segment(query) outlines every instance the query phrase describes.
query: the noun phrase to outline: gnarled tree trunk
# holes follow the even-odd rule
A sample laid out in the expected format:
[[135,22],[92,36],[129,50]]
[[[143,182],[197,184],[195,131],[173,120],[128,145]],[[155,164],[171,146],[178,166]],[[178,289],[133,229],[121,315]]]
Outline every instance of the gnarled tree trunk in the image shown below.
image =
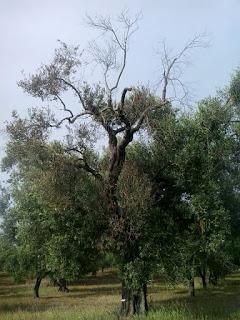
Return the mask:
[[[126,231],[128,228],[127,221],[125,216],[124,211],[119,205],[117,195],[117,187],[119,176],[122,170],[125,159],[125,149],[129,142],[132,141],[132,133],[130,133],[124,145],[123,141],[118,147],[116,144],[116,140],[110,136],[110,144],[111,156],[109,168],[109,175],[108,179],[107,192],[109,207],[109,211],[111,212],[112,222],[112,235],[115,242],[120,241],[124,249],[125,253],[128,258],[126,261],[132,261],[136,258],[137,252],[136,247],[133,251],[132,245],[129,245],[129,240]],[[141,288],[137,290],[133,290],[132,288],[128,288],[123,282],[122,285],[122,296],[120,312],[120,316],[126,317],[133,315],[144,314],[148,311],[147,294],[147,285],[143,284]],[[134,238],[135,234],[132,234],[133,239]]]
[[120,315],[124,317],[133,315],[137,315],[144,314],[148,312],[147,293],[147,286],[145,283],[141,288],[136,291],[133,290],[128,288],[122,282],[122,298],[121,302],[122,302],[121,306]]

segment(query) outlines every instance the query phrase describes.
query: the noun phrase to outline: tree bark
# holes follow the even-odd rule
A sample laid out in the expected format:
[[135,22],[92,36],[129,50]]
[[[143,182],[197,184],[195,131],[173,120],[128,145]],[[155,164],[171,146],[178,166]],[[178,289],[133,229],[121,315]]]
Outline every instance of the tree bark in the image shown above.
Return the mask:
[[194,277],[192,277],[189,281],[189,294],[191,297],[195,297],[195,290]]
[[147,286],[145,283],[140,290],[134,291],[132,289],[126,288],[122,282],[122,302],[120,312],[120,316],[124,317],[128,317],[128,316],[145,314],[148,312],[147,293]]
[[[129,247],[129,237],[131,236],[127,233],[128,227],[128,223],[124,214],[124,210],[119,206],[117,192],[118,179],[122,171],[126,156],[126,148],[133,139],[133,130],[132,130],[129,122],[124,118],[124,122],[126,126],[126,130],[120,143],[118,140],[114,131],[107,126],[106,128],[109,138],[110,162],[109,160],[108,176],[106,188],[106,192],[108,201],[110,217],[110,229],[112,238],[116,244],[116,247],[120,247],[124,248],[125,253],[121,253],[124,257],[125,262],[134,259],[132,256],[132,251],[136,255],[135,250],[132,250],[131,245]],[[137,314],[142,314],[146,313],[148,309],[147,298],[147,288],[144,284],[139,290],[135,291],[131,288],[129,288],[122,282],[122,302],[120,312],[120,316],[129,316]],[[134,234],[131,235],[134,239]]]
[[43,277],[41,276],[37,276],[33,291],[34,298],[39,298],[39,288]]

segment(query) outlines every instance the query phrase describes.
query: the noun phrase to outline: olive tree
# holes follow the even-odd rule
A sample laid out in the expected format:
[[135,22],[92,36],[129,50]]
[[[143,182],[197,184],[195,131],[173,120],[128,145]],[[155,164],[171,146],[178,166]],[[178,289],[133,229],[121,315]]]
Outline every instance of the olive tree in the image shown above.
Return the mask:
[[[179,83],[178,75],[182,64],[187,55],[188,51],[201,45],[201,37],[197,36],[186,44],[182,50],[171,58],[165,51],[162,59],[163,73],[161,79],[161,88],[159,96],[154,93],[148,88],[144,86],[121,86],[123,74],[126,68],[130,39],[138,27],[139,15],[129,19],[128,13],[124,12],[119,15],[117,21],[118,25],[114,24],[111,18],[99,16],[87,19],[89,27],[93,28],[102,33],[105,40],[105,46],[100,46],[95,42],[91,43],[87,51],[91,59],[92,65],[100,67],[101,72],[96,69],[95,77],[101,74],[101,79],[92,84],[81,78],[81,70],[85,69],[84,57],[84,51],[80,51],[79,47],[67,46],[64,42],[55,52],[53,60],[48,65],[42,65],[35,74],[26,77],[18,83],[25,91],[34,97],[39,98],[44,102],[59,103],[65,113],[61,118],[54,116],[48,122],[48,128],[59,128],[67,124],[69,131],[65,151],[79,157],[75,165],[81,168],[97,179],[102,186],[107,200],[108,236],[115,251],[120,256],[125,272],[122,284],[122,298],[121,315],[127,315],[145,312],[147,308],[146,287],[146,277],[139,277],[139,272],[144,273],[143,267],[136,267],[135,261],[141,261],[137,247],[138,232],[134,227],[130,227],[128,213],[121,204],[118,191],[119,179],[125,164],[127,149],[137,134],[141,130],[149,114],[158,109],[164,108],[172,102],[168,94],[168,86]],[[93,140],[103,132],[107,155],[107,165],[103,166],[92,156],[97,147]],[[78,104],[77,112],[71,106],[72,102],[67,102],[67,91],[73,92]],[[128,270],[136,268],[135,276],[143,281],[124,281],[128,278]],[[124,197],[129,197],[127,192]],[[137,284],[132,287],[131,283]]]
[[[2,225],[2,245],[10,251],[5,260],[6,269],[12,274],[23,277],[31,276],[36,278],[34,289],[34,296],[39,298],[39,288],[42,279],[46,276],[51,277],[59,287],[60,291],[66,291],[66,280],[74,280],[92,270],[89,266],[97,260],[99,253],[99,243],[105,227],[105,220],[104,216],[105,206],[103,201],[99,202],[101,192],[97,181],[76,166],[77,158],[73,155],[65,154],[60,143],[48,141],[46,130],[43,126],[42,118],[34,111],[29,115],[30,120],[25,119],[24,121],[15,114],[12,122],[8,123],[6,130],[9,138],[6,150],[6,155],[3,160],[2,168],[10,172],[10,186],[11,206],[4,210]],[[11,263],[14,257],[17,263]],[[4,196],[1,202],[4,206]]]

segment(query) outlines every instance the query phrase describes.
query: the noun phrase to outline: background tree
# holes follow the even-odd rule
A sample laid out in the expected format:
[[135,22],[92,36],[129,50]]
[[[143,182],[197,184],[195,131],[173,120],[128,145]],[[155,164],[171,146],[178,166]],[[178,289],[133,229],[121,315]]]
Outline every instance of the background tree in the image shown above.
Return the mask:
[[[231,214],[229,204],[229,199],[226,201],[227,194],[235,194],[237,185],[229,184],[229,180],[234,181],[233,175],[231,178],[231,168],[238,166],[238,161],[235,157],[236,148],[238,144],[236,134],[233,135],[233,120],[235,117],[235,112],[233,106],[229,104],[228,99],[221,94],[215,98],[209,98],[200,102],[196,114],[192,117],[184,120],[183,123],[186,127],[185,145],[178,156],[178,180],[184,185],[186,201],[189,203],[193,219],[193,229],[192,236],[196,238],[189,237],[196,244],[194,258],[195,268],[195,272],[201,276],[204,288],[207,284],[207,273],[209,272],[212,278],[214,272],[216,279],[230,271],[232,266],[230,257],[226,250],[227,245],[230,235]],[[219,275],[215,274],[217,269],[219,270]],[[220,270],[226,270],[221,273]],[[215,266],[219,263],[218,267]]]
[[36,283],[34,289],[35,297],[39,296],[39,288],[42,278],[47,275],[54,279],[59,285],[60,290],[66,290],[64,279],[74,279],[89,271],[89,266],[96,260],[99,253],[99,246],[105,222],[103,213],[105,209],[103,201],[99,202],[101,192],[95,181],[77,167],[78,159],[71,155],[64,155],[61,145],[57,143],[47,143],[45,139],[36,129],[39,124],[36,119],[34,124],[29,121],[23,121],[15,115],[14,121],[8,125],[7,129],[10,138],[7,148],[7,154],[3,162],[5,169],[11,170],[11,195],[13,204],[4,218],[3,225],[6,225],[10,218],[12,223],[9,229],[4,228],[4,238],[8,238],[13,231],[15,239],[11,239],[11,247],[16,251],[18,259],[17,272],[27,276],[36,276]]

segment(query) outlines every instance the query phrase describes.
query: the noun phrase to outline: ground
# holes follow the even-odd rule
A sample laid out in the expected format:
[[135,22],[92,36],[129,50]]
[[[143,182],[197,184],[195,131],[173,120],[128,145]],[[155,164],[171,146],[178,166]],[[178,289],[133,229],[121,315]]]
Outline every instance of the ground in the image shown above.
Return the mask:
[[[34,299],[32,296],[32,289],[33,283],[30,281],[24,284],[15,284],[7,274],[0,273],[0,320],[7,320],[96,320],[113,320],[118,318],[117,314],[120,303],[120,284],[114,271],[107,271],[103,273],[99,272],[96,276],[89,276],[81,280],[78,285],[69,286],[70,293],[61,293],[57,291],[57,288],[50,286],[47,280],[44,281],[40,290],[41,299]],[[211,288],[204,290],[200,288],[200,283],[197,284],[196,297],[192,298],[188,297],[188,291],[183,285],[174,288],[159,280],[153,281],[149,286],[149,290],[148,297],[151,310],[147,316],[148,320],[213,320],[240,319],[240,274],[233,274],[225,279],[218,287]]]

